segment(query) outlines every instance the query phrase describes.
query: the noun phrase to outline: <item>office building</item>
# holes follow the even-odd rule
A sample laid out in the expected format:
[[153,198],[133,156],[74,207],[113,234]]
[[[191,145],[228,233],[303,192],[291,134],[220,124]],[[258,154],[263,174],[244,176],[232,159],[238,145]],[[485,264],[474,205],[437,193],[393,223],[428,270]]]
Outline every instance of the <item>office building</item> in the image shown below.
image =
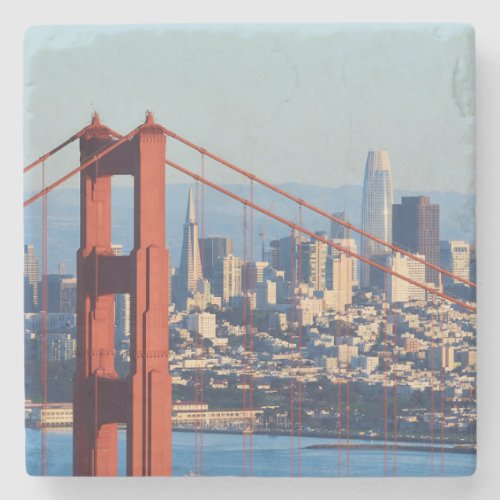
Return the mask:
[[[392,211],[393,201],[392,170],[388,152],[384,150],[370,150],[366,162],[363,188],[362,209],[362,229],[367,232],[389,243],[392,241]],[[389,253],[388,248],[368,238],[362,237],[362,254],[371,259],[376,255],[383,255]],[[363,288],[374,286],[371,274],[372,267],[362,262],[361,267],[361,284]]]
[[39,271],[39,263],[35,253],[33,244],[24,245],[24,308],[25,312],[36,312],[39,308],[39,295],[38,291]]
[[223,303],[227,305],[232,297],[237,297],[241,295],[242,287],[242,270],[241,259],[233,255],[229,255],[218,259],[215,266],[213,284],[213,293],[222,298]]
[[204,338],[210,339],[216,337],[216,315],[211,313],[205,312],[199,313],[192,313],[187,316],[187,327],[189,331],[198,335]]
[[[402,197],[401,204],[393,204],[393,243],[402,249],[425,256],[425,260],[439,266],[439,205],[435,204],[431,204],[429,196],[417,196],[415,197]],[[439,286],[439,273],[430,267],[426,267],[426,274],[425,281]]]
[[193,202],[192,189],[189,190],[186,217],[183,230],[183,237],[180,266],[176,281],[177,288],[176,293],[176,305],[178,309],[185,310],[188,296],[192,295],[197,289],[198,278],[202,278],[202,273],[198,234],[198,226]]
[[203,270],[203,275],[206,279],[211,280],[213,279],[214,270],[217,259],[233,253],[233,243],[231,239],[223,237],[208,237],[199,239],[199,247]]
[[326,279],[325,275],[326,267],[326,261],[328,253],[328,245],[320,241],[314,240],[309,241],[305,241],[301,243],[301,254],[299,254],[298,258],[301,262],[301,282],[309,284],[312,287],[317,290],[324,290],[326,287]]
[[[456,240],[440,241],[440,266],[463,279],[470,280],[471,258],[470,246],[468,242]],[[446,285],[454,283],[461,283],[460,281],[444,275],[443,278]]]

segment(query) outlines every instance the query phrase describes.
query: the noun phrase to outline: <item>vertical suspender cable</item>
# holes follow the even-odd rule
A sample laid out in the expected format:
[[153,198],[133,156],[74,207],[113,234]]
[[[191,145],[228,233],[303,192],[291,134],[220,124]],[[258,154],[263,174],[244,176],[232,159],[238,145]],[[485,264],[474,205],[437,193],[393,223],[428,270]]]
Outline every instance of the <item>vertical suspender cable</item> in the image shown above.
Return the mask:
[[[441,476],[444,476],[444,450],[445,416],[445,383],[444,368],[441,363]],[[444,321],[444,313],[442,313],[440,318],[441,342],[441,348],[443,353],[445,348],[444,340],[445,336]],[[440,278],[439,282],[442,283],[440,274]]]
[[[293,370],[293,359],[294,351],[293,346],[295,341],[294,336],[296,313],[299,314],[297,307],[296,286],[296,278],[295,239],[295,231],[292,227],[291,236],[290,261],[290,284],[291,290],[290,305],[290,317],[289,336],[291,356],[290,367],[290,419],[290,475],[292,478],[294,474],[295,464],[294,456],[295,450],[294,434],[295,418],[295,388]],[[302,310],[300,310],[300,314],[302,314]]]
[[[297,474],[300,478],[302,474],[301,459],[301,447],[302,425],[302,390],[303,390],[301,377],[302,355],[302,330],[303,324],[302,312],[298,317],[298,357],[297,364],[298,362],[297,377],[297,422],[298,426],[297,431]],[[298,245],[297,282],[298,286],[300,286],[302,279],[302,245]],[[298,215],[299,225],[302,225],[302,205],[299,205],[299,213]]]
[[[341,477],[341,435],[342,413],[342,395],[341,372],[340,341],[340,335],[342,328],[340,321],[340,298],[341,278],[339,270],[340,266],[340,260],[335,268],[335,261],[332,263],[333,267],[334,280],[337,276],[337,286],[336,295],[337,299],[336,306],[336,335],[337,353],[337,370],[338,374],[337,383],[337,410],[338,414],[337,429],[337,476]],[[337,261],[340,259],[340,253],[337,257]]]
[[[345,463],[346,477],[350,476],[349,475],[349,450],[350,443],[349,439],[350,431],[350,394],[349,371],[351,359],[351,351],[352,347],[350,344],[350,332],[349,307],[347,304],[346,311],[346,333],[348,345],[348,361],[347,366],[346,389],[345,403],[346,413],[346,465]],[[341,296],[343,291],[339,290]],[[346,266],[346,271],[348,270],[348,266]],[[341,261],[339,261],[339,268],[340,266]]]
[[247,440],[246,436],[247,428],[247,299],[248,301],[247,272],[247,207],[245,203],[243,207],[243,291],[243,301],[242,305],[243,327],[243,398],[243,424],[242,428],[243,440],[243,475],[247,476]]
[[393,464],[394,476],[397,476],[397,445],[398,421],[397,412],[398,408],[397,403],[397,348],[398,344],[397,333],[397,313],[393,310],[393,334],[394,338],[393,347],[393,412]]
[[[252,207],[250,209],[250,239],[249,244],[250,248],[249,253],[250,254],[249,259],[251,268],[250,279],[250,287],[251,293],[249,305],[249,344],[248,348],[249,356],[249,441],[249,474],[253,475],[253,299],[256,298],[256,279],[257,267],[253,260],[253,242],[254,220],[254,211]],[[254,198],[254,186],[253,181],[250,181],[250,199],[253,204]]]
[[[430,388],[431,408],[430,423],[431,445],[431,454],[430,458],[431,462],[431,476],[435,475],[434,474],[434,407],[434,381],[435,361],[434,340],[435,318],[435,299],[433,294],[431,314],[431,343],[430,347],[431,357],[431,365]],[[441,366],[442,364],[442,353],[441,354]]]
[[[202,181],[201,186],[201,208],[200,212],[201,234],[201,240],[202,240],[200,260],[201,264],[201,276],[203,279],[204,261],[204,217],[205,213],[204,196],[204,184]],[[202,417],[200,424],[200,450],[199,448],[200,475],[203,475],[204,455],[204,420]],[[204,390],[205,378],[204,373],[205,367],[200,372],[200,401],[203,406],[204,404]],[[206,356],[204,345],[204,339],[200,338],[201,346],[201,357],[205,362]],[[204,180],[204,161],[205,157],[202,153],[201,158],[201,176]]]
[[[47,272],[48,250],[47,230],[48,218],[47,195],[42,196],[42,282],[41,305],[41,374],[42,395],[41,416],[41,437],[42,443],[41,447],[42,457],[42,476],[47,475],[47,438],[44,420],[48,398],[47,363],[47,326],[48,292]],[[45,162],[42,163],[42,187],[45,188]]]
[[388,363],[387,359],[388,351],[388,339],[389,317],[389,284],[388,280],[390,279],[387,274],[384,274],[385,290],[385,299],[384,297],[386,313],[385,316],[384,341],[384,349],[383,353],[384,363],[383,367],[384,371],[384,448],[384,472],[385,476],[388,476],[388,372]]
[[[200,400],[200,370],[199,363],[200,365],[199,348],[199,333],[193,332],[194,340],[195,361],[194,378],[194,405],[195,409],[194,414],[194,434],[195,442],[194,447],[195,475],[200,476],[200,463],[199,440],[199,429],[201,424],[202,414],[202,404]],[[198,218],[198,182],[196,179],[195,186],[195,213]],[[192,242],[193,247],[195,247],[196,242]],[[186,285],[189,291],[189,281]],[[193,264],[196,265],[196,258]]]

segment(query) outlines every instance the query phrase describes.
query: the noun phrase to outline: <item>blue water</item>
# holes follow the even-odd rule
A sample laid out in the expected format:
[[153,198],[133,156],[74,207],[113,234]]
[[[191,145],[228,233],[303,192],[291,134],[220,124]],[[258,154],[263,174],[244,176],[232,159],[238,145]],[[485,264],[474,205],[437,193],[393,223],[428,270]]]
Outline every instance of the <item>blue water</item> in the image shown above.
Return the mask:
[[[335,477],[348,475],[354,477],[384,476],[386,469],[386,455],[384,450],[350,450],[347,470],[346,451],[341,449],[339,470],[339,453],[337,449],[323,449],[307,450],[302,447],[314,444],[333,443],[337,441],[325,438],[301,437],[301,475],[312,477]],[[462,476],[474,474],[477,457],[473,454],[410,451],[397,451],[395,460],[390,446],[387,458],[387,475],[410,476],[440,476],[443,464],[445,476]],[[292,461],[295,475],[297,474],[297,442],[296,438],[293,456],[290,450],[292,441],[289,436],[253,435],[253,475],[264,477],[290,477]],[[242,435],[203,433],[203,476],[242,476],[244,459]],[[47,474],[55,476],[72,476],[72,429],[47,431]],[[183,476],[195,470],[195,434],[186,432],[173,432],[173,476]],[[26,460],[27,472],[32,475],[40,475],[41,453],[41,431],[36,429],[26,429]],[[125,430],[119,430],[119,475],[125,475]],[[251,437],[246,436],[247,451]],[[247,472],[249,465],[249,457],[247,453]],[[362,441],[351,440],[351,443],[358,443]]]

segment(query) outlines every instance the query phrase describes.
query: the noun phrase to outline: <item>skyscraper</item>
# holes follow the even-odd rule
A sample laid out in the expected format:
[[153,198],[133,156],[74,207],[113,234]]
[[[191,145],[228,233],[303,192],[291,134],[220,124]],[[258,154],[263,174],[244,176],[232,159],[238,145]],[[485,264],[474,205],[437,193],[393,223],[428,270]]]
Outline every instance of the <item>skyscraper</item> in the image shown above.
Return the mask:
[[38,281],[39,263],[34,251],[34,246],[30,244],[24,246],[24,294],[25,312],[34,312],[38,310]]
[[[338,239],[334,238],[330,240],[335,244],[336,244],[353,252],[358,253],[356,241],[354,238],[350,238]],[[351,258],[352,270],[352,285],[355,287],[359,286],[358,269],[358,259],[354,258]],[[330,247],[330,255],[337,256],[341,254],[347,255],[342,252],[334,248]]]
[[339,254],[327,256],[325,277],[326,289],[334,292],[333,305],[336,310],[341,311],[345,309],[346,304],[352,304],[352,270],[353,258],[343,253],[337,253]]
[[219,257],[224,257],[233,253],[233,244],[231,239],[223,237],[209,237],[199,239],[199,246],[202,256],[203,276],[210,281],[213,277],[215,263]]
[[[430,203],[430,198],[426,196],[418,196],[414,197],[402,197],[401,204],[393,204],[393,243],[407,251],[424,255],[426,260],[436,265],[439,265],[439,205]],[[426,267],[425,280],[429,283],[433,283],[439,286],[439,273],[432,268]]]
[[229,255],[218,259],[215,266],[214,275],[214,294],[222,298],[223,304],[228,304],[231,298],[240,296],[242,292],[242,263],[239,257],[233,255]]
[[198,229],[191,188],[189,191],[186,215],[183,232],[183,238],[180,267],[176,282],[178,287],[176,297],[178,308],[185,309],[187,297],[196,291],[198,279],[202,277],[202,272],[198,234]]
[[297,278],[298,246],[302,239],[298,236],[288,236],[279,239],[278,260],[279,269],[285,271],[285,280],[292,281]]
[[326,265],[326,261],[328,253],[328,247],[325,243],[314,240],[309,241],[305,241],[301,243],[302,255],[300,256],[301,260],[301,281],[312,286],[317,290],[324,290],[326,286],[325,275]]
[[[387,150],[370,150],[366,161],[362,205],[362,230],[390,243],[392,239],[392,216],[393,194],[391,165]],[[362,252],[364,256],[369,258],[389,253],[388,248],[369,239],[362,237]],[[371,272],[371,266],[363,263],[361,267],[361,286],[366,287],[372,285]]]
[[[424,301],[426,297],[426,291],[408,282],[394,276],[390,275],[387,278],[387,293],[389,302],[404,302],[418,300]],[[388,254],[385,266],[400,274],[420,283],[425,282],[425,265],[399,253]],[[416,254],[420,259],[424,256]]]
[[[330,223],[330,238],[335,239],[343,239],[348,237],[347,234],[348,231],[346,227],[332,220]],[[331,215],[343,221],[346,221],[346,214],[343,210],[342,212],[335,212]]]
[[[454,274],[466,280],[470,280],[470,260],[470,246],[468,242],[455,240],[440,241],[440,265]],[[458,280],[444,276],[443,276],[445,284],[460,283]]]

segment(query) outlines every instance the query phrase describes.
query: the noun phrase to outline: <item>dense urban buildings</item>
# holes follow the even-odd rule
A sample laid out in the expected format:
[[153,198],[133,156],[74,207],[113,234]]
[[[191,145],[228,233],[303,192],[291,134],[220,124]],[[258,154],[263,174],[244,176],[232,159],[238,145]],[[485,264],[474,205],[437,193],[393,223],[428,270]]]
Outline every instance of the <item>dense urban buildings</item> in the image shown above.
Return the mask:
[[[388,152],[384,150],[371,150],[368,154],[365,167],[362,204],[362,229],[367,232],[389,243],[392,241],[392,215],[393,197],[392,170]],[[362,238],[362,254],[370,259],[374,256],[386,255],[389,251],[386,247],[367,238]],[[374,282],[370,266],[363,263],[361,267],[361,283],[363,287],[373,286]]]
[[[349,384],[351,403],[350,435],[375,439],[384,437],[383,405],[385,389],[397,384],[397,420],[387,422],[392,430],[396,424],[400,438],[429,439],[431,420],[441,418],[436,412],[438,398],[444,398],[445,439],[472,442],[475,428],[475,316],[441,299],[434,299],[419,287],[392,275],[362,269],[360,281],[358,260],[322,242],[283,230],[283,237],[267,241],[262,237],[263,252],[256,261],[242,260],[241,249],[235,248],[229,235],[199,237],[193,195],[190,190],[183,232],[175,243],[182,249],[179,268],[169,268],[168,279],[175,284],[169,309],[169,359],[174,399],[173,422],[177,428],[191,428],[203,422],[212,430],[241,431],[249,426],[262,432],[289,431],[295,425],[290,413],[291,395],[300,370],[303,404],[302,422],[304,433],[345,434],[346,409],[339,412],[334,403]],[[393,204],[390,161],[387,151],[370,151],[367,158],[362,205],[363,229],[414,253],[417,257],[438,263],[461,278],[471,278],[474,249],[466,240],[439,241],[439,207],[423,196],[403,197],[401,204]],[[61,272],[48,275],[49,311],[47,315],[48,361],[60,390],[52,401],[59,402],[72,391],[64,376],[76,357],[76,278]],[[36,306],[39,283],[38,262],[33,246],[25,246],[25,347],[28,366],[39,366],[41,349],[41,314]],[[383,266],[424,285],[429,279],[424,265],[407,256],[362,239],[361,252]],[[128,373],[131,329],[130,294],[115,294],[115,353],[117,372],[123,377]],[[328,236],[320,227],[314,233],[349,251],[358,253],[359,240],[339,223],[331,223]],[[59,422],[52,413],[40,418],[40,425],[68,425],[72,417],[66,411]],[[252,373],[253,412],[243,410],[243,393],[250,389],[248,376]],[[37,384],[27,377],[28,395],[35,395]],[[122,245],[112,245],[115,255],[123,255]],[[345,221],[345,212],[335,212],[335,216]],[[448,279],[444,285],[462,286]]]

